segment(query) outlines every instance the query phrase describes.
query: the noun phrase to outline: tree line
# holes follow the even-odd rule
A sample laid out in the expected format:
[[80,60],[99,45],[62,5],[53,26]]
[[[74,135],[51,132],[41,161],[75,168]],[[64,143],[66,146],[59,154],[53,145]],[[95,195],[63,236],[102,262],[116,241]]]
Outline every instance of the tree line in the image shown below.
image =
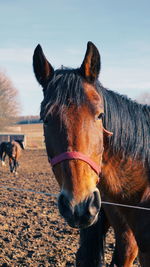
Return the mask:
[[18,91],[14,86],[12,82],[7,75],[2,72],[0,72],[0,131],[2,131],[4,130],[6,126],[11,125],[16,121],[16,117],[18,116],[19,112],[19,108],[20,106],[18,96]]

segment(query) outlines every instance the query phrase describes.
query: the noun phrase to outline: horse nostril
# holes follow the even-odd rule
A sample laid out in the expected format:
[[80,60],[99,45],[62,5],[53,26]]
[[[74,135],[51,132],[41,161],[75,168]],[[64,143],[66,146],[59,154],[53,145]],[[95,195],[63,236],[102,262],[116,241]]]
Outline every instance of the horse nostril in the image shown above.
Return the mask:
[[58,206],[60,213],[63,217],[70,216],[72,212],[71,209],[71,205],[68,199],[65,195],[61,193],[58,199]]
[[89,205],[88,209],[91,216],[95,216],[100,210],[101,206],[101,201],[100,194],[98,190],[97,190],[95,191],[94,191],[92,196],[89,202]]

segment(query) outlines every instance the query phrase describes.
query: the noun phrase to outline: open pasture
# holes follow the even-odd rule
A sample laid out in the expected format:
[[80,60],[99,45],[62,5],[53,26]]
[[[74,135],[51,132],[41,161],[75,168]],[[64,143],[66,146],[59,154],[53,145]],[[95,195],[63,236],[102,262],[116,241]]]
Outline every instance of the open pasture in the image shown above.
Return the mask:
[[[75,260],[75,254],[77,250],[79,236],[78,231],[69,227],[60,216],[58,212],[56,197],[43,194],[44,193],[58,194],[59,190],[52,173],[44,150],[24,150],[20,159],[20,167],[18,171],[18,176],[15,177],[9,173],[8,166],[4,168],[0,167],[0,266],[7,267],[25,267],[73,267]],[[114,242],[112,231],[110,231],[107,238],[106,256],[105,254],[106,264],[103,266],[108,266],[113,248]],[[25,191],[16,191],[6,188],[15,188],[35,191],[42,193],[37,193]],[[138,266],[137,262],[134,266]]]

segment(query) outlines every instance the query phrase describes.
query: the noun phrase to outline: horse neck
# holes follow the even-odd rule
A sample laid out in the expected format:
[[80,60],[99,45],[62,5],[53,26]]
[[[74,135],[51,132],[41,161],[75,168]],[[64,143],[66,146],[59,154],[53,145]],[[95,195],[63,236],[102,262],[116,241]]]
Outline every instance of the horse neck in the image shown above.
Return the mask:
[[105,112],[104,127],[109,130],[113,132],[113,136],[106,139],[105,143],[107,152],[114,155],[118,155],[122,157],[126,157],[138,158],[144,161],[148,161],[150,164],[150,153],[149,149],[150,139],[150,106],[142,105],[135,102],[131,100],[124,96],[118,94],[109,90],[104,89],[106,88],[100,88],[103,95]]

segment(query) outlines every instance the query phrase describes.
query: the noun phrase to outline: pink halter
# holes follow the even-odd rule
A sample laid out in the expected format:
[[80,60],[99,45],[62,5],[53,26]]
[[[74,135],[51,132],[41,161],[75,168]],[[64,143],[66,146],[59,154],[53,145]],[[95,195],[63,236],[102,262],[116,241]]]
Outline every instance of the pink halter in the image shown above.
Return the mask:
[[99,166],[92,160],[87,156],[81,153],[82,152],[73,151],[71,152],[66,152],[62,153],[57,156],[53,157],[55,158],[51,158],[49,157],[48,159],[50,163],[52,166],[52,167],[57,164],[65,160],[72,160],[76,159],[81,160],[87,163],[97,174],[99,176],[101,172],[101,170],[100,166]]

